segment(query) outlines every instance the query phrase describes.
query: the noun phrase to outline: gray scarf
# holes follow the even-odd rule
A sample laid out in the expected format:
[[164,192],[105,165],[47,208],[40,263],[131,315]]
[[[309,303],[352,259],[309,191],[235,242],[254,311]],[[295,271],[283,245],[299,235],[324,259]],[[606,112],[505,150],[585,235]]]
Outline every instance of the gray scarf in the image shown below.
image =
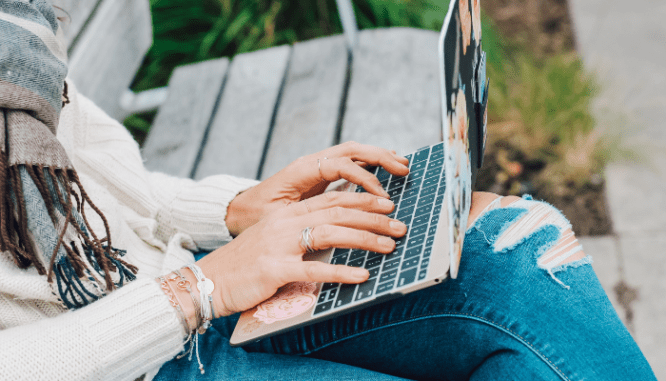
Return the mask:
[[[19,268],[35,267],[39,274],[46,276],[65,308],[76,308],[84,306],[134,278],[136,268],[119,259],[123,251],[112,248],[108,224],[104,216],[87,195],[64,149],[55,137],[61,110],[67,102],[65,77],[67,73],[66,52],[56,37],[59,26],[53,10],[46,0],[0,0],[0,144],[0,250],[10,253]],[[103,219],[106,237],[98,237],[89,227],[85,209],[86,204]]]

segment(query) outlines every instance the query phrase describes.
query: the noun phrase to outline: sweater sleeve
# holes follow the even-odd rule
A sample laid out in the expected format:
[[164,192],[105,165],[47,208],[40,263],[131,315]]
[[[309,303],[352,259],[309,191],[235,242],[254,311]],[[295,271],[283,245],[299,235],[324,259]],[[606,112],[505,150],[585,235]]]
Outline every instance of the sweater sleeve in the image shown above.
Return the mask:
[[144,167],[138,146],[127,130],[119,123],[108,116],[91,102],[80,94],[76,94],[76,105],[70,109],[75,111],[78,105],[81,126],[76,129],[74,140],[78,143],[73,152],[76,167],[84,169],[86,174],[105,187],[119,201],[137,212],[141,216],[157,220],[154,236],[165,243],[177,232],[188,234],[201,249],[212,250],[231,239],[225,222],[227,207],[237,194],[257,184],[257,181],[224,175],[211,176],[200,181],[173,177],[160,173],[151,173]]
[[176,313],[157,283],[152,279],[140,279],[79,310],[62,314],[57,317],[0,331],[0,357],[0,373],[4,380],[133,380],[149,371],[157,368],[180,352],[186,335]]

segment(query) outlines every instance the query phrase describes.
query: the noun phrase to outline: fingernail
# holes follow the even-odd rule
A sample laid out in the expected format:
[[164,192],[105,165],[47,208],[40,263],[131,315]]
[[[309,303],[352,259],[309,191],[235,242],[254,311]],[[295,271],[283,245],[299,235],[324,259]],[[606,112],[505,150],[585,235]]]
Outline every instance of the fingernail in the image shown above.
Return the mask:
[[[393,206],[393,202],[391,200],[382,198],[378,198],[378,203],[383,206]],[[387,195],[388,197],[388,194]]]
[[387,247],[391,247],[395,244],[394,242],[391,238],[382,236],[378,238],[378,242],[379,244]]
[[364,279],[368,277],[369,276],[369,272],[365,269],[360,268],[356,268],[352,270],[352,276],[359,279]]
[[392,220],[389,224],[390,227],[395,230],[401,230],[405,228],[406,226],[405,224],[400,221],[396,220]]

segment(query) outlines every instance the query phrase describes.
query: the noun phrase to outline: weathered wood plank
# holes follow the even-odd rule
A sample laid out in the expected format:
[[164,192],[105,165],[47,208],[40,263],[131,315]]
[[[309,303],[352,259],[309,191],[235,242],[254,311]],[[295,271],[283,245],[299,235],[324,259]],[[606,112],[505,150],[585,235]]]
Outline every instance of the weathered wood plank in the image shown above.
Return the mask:
[[65,12],[57,11],[58,16],[66,14],[68,20],[62,23],[65,40],[68,48],[91,16],[94,9],[104,1],[114,1],[112,0],[49,0],[50,3],[55,6],[60,8]]
[[324,149],[333,145],[347,70],[348,54],[344,36],[334,36],[296,44],[293,48],[292,58],[269,147],[266,157],[261,178],[265,179],[280,170],[298,157]]
[[194,177],[199,178],[214,174],[222,173],[251,178],[256,178],[263,154],[278,97],[288,64],[291,47],[282,46],[236,56],[232,62],[218,112],[214,117],[204,149]]
[[341,140],[346,141],[352,140],[394,149],[403,155],[424,146],[441,140],[441,115],[439,66],[437,52],[438,36],[436,32],[407,28],[391,28],[387,29],[366,30],[360,33],[358,46],[354,51],[351,81],[346,107]]
[[169,95],[164,105],[160,108],[152,127],[143,147],[143,155],[146,160],[146,168],[158,171],[181,177],[190,177],[194,168],[198,156],[212,115],[217,103],[229,65],[228,59],[224,58],[181,67],[174,71],[169,83]]
[[90,98],[110,115],[114,117],[121,115],[119,100],[122,93],[127,89],[152,42],[152,29],[149,5],[148,0],[106,0],[99,7],[70,55],[69,74],[76,84],[79,91]]

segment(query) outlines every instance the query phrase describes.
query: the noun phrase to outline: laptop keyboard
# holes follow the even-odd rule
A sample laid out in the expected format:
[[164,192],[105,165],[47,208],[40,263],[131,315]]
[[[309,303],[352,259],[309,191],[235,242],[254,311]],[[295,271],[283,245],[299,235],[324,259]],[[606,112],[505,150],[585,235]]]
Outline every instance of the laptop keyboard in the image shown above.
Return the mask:
[[[395,205],[394,211],[387,216],[400,220],[408,226],[407,234],[396,240],[396,248],[391,254],[383,254],[357,249],[336,248],[329,263],[366,268],[371,273],[367,282],[356,284],[325,283],[322,287],[318,300],[313,312],[314,316],[362,302],[366,299],[408,286],[426,278],[437,225],[442,207],[445,188],[443,142],[433,146],[420,149],[416,153],[405,156],[410,160],[410,173],[404,177],[393,176],[379,166],[367,169],[375,174]],[[355,192],[366,192],[359,185]]]

